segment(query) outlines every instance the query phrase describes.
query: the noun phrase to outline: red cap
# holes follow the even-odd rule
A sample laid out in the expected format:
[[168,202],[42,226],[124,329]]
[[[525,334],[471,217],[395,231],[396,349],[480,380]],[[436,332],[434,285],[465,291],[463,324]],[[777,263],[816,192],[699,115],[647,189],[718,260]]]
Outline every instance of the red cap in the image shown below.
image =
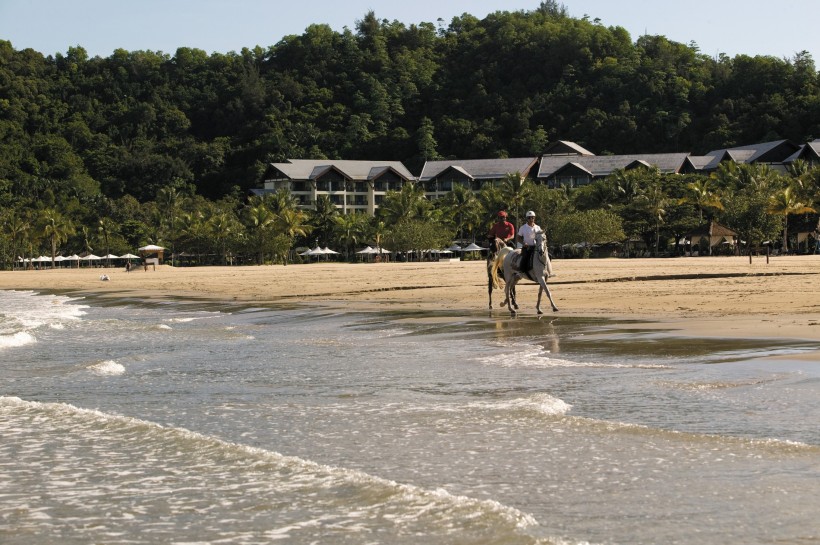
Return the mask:
[[500,211],[499,211],[497,215],[500,217],[502,217],[506,218],[507,216],[507,215],[506,211],[502,211],[504,210]]

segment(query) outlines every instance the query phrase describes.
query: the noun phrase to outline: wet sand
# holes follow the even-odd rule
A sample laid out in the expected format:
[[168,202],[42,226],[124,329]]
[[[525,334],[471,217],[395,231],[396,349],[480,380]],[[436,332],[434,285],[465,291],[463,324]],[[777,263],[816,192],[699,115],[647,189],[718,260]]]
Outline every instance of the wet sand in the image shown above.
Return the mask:
[[[785,256],[773,258],[754,257],[750,265],[749,257],[709,257],[654,259],[602,259],[554,260],[555,276],[548,281],[560,315],[631,318],[701,336],[757,338],[787,338],[820,339],[820,256]],[[144,271],[140,266],[127,274],[123,268],[90,268],[0,272],[0,289],[61,290],[77,295],[94,294],[102,296],[138,298],[180,298],[242,302],[334,305],[349,308],[394,310],[463,310],[465,314],[488,310],[486,266],[483,261],[444,261],[417,263],[317,263],[297,265],[174,268],[166,265]],[[521,282],[518,291],[521,318],[535,317],[536,284]],[[504,293],[495,291],[493,316],[508,317],[506,309],[499,308]],[[548,314],[552,313],[545,299],[541,308]],[[99,280],[102,274],[108,275],[109,281]]]

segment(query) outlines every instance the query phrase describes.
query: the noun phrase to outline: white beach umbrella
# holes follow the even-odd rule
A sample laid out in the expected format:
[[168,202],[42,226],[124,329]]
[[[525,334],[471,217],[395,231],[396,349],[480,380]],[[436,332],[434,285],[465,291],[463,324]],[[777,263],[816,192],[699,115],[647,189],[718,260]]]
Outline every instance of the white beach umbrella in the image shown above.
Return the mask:
[[376,250],[369,246],[367,246],[367,247],[361,250],[356,252],[358,254],[371,254],[376,253]]
[[449,247],[446,249],[455,252],[461,251],[462,249],[458,244],[454,244]]
[[464,248],[463,247],[461,251],[479,251],[486,250],[486,248],[483,248],[479,246],[474,243],[472,243]]

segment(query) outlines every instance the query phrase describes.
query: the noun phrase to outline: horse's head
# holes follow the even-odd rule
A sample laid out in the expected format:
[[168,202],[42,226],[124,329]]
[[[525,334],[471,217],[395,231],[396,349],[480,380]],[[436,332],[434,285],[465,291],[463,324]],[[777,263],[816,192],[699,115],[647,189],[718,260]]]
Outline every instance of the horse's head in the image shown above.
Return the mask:
[[535,234],[535,250],[539,257],[544,261],[543,257],[548,255],[547,252],[547,239],[545,231],[537,231]]

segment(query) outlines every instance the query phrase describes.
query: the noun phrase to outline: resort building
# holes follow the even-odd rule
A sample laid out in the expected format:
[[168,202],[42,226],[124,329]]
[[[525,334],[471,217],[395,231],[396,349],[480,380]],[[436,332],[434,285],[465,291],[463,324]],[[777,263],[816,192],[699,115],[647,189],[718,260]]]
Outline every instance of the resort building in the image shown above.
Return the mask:
[[777,170],[784,170],[791,161],[801,158],[811,162],[820,162],[820,140],[801,146],[787,140],[780,140],[764,143],[714,150],[703,156],[696,156],[685,152],[675,153],[612,155],[597,156],[572,143],[562,142],[554,150],[548,149],[541,158],[537,178],[542,183],[547,184],[550,188],[563,187],[576,187],[590,184],[597,179],[604,178],[619,170],[627,170],[644,167],[654,167],[664,174],[708,173],[716,170],[722,162],[730,161],[740,164],[766,164]]
[[499,186],[510,174],[532,179],[551,188],[584,186],[619,171],[637,168],[657,168],[663,174],[709,173],[717,170],[721,163],[729,161],[739,164],[765,164],[776,170],[785,171],[791,163],[799,159],[815,165],[820,163],[820,139],[799,146],[788,139],[715,150],[701,156],[686,152],[646,154],[606,155],[598,156],[574,142],[556,141],[549,145],[541,157],[426,161],[418,179],[399,161],[314,160],[294,159],[281,163],[271,163],[266,171],[263,188],[251,190],[255,194],[264,194],[286,189],[298,200],[300,208],[314,209],[317,198],[325,194],[342,213],[363,212],[373,216],[389,190],[399,191],[406,184],[422,184],[427,199],[436,200],[448,195],[458,185],[476,192],[487,186]]
[[486,187],[498,186],[510,175],[518,174],[523,179],[529,176],[538,161],[537,157],[520,158],[461,160],[439,160],[426,162],[419,177],[419,182],[423,185],[425,194],[428,199],[435,200],[445,196],[452,191],[455,186],[460,185],[477,192]]
[[363,212],[373,216],[387,191],[399,191],[405,183],[414,183],[416,179],[401,162],[391,161],[316,160],[293,159],[283,163],[270,163],[266,172],[263,188],[251,190],[258,195],[276,192],[283,189],[288,190],[297,200],[301,208],[314,209],[317,198],[324,195],[343,213]]

